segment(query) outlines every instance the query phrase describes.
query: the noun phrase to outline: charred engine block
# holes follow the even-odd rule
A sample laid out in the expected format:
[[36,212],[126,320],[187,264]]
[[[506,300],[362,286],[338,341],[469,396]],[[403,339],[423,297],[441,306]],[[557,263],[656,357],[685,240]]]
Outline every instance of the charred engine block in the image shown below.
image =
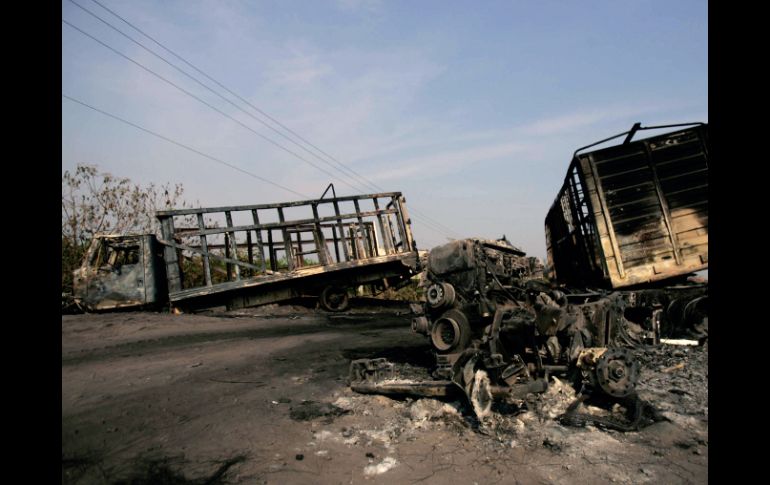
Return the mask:
[[515,302],[526,300],[526,294],[521,291],[522,285],[529,273],[529,262],[524,253],[506,242],[476,239],[464,239],[455,241],[433,249],[428,256],[426,278],[426,301],[422,309],[418,309],[412,324],[413,331],[428,335],[437,353],[446,356],[459,354],[471,345],[471,341],[483,338],[485,327],[489,325],[498,309],[512,309],[517,306]]
[[607,349],[611,340],[623,337],[616,329],[626,327],[613,324],[613,319],[621,319],[626,303],[620,295],[578,295],[579,302],[539,278],[542,268],[505,240],[463,239],[433,249],[428,258],[425,277],[426,299],[424,305],[413,307],[412,330],[429,337],[436,355],[435,377],[451,380],[462,387],[483,410],[494,397],[506,396],[521,400],[529,393],[545,391],[550,374],[563,374],[575,384],[586,385],[610,396],[621,398],[634,393],[639,367],[628,350],[620,348]]

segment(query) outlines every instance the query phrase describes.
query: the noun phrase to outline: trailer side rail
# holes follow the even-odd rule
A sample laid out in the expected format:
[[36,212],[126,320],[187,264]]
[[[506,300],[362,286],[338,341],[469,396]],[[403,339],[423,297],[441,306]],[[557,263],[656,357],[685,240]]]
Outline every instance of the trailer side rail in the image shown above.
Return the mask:
[[248,287],[250,282],[285,281],[295,275],[299,277],[311,273],[331,271],[335,269],[381,262],[391,256],[405,255],[417,251],[404,198],[400,191],[339,197],[335,196],[316,199],[281,203],[157,211],[156,216],[160,222],[169,293],[172,300],[214,291],[224,291],[236,287]]

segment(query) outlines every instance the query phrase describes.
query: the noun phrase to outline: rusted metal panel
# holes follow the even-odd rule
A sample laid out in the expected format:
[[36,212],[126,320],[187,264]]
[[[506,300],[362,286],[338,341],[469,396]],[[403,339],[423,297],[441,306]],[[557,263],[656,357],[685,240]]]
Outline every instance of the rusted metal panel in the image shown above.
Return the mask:
[[546,229],[549,265],[559,281],[570,285],[620,288],[683,276],[708,267],[708,169],[709,159],[708,124],[698,124],[691,127],[640,140],[585,153],[576,152],[567,174],[564,185],[546,217]]
[[[389,229],[385,220],[385,216],[381,214],[377,216],[378,224],[385,254],[391,254],[393,251],[392,242],[392,238],[387,230]],[[375,210],[379,211],[380,209],[379,202],[377,198],[373,199]]]
[[330,267],[319,267],[298,269],[294,274],[281,273],[272,278],[258,278],[230,284],[227,288],[221,288],[219,293],[211,293],[199,295],[189,295],[176,301],[188,300],[200,296],[214,297],[230,309],[241,308],[275,302],[305,295],[317,296],[317,289],[328,287],[349,287],[385,281],[397,282],[409,278],[416,262],[413,256],[401,256],[374,261],[370,261],[364,264],[357,260],[335,264]]
[[[337,221],[340,239],[344,239],[344,235],[345,233],[342,222],[342,217],[340,213],[339,205],[337,200],[334,200],[333,203],[335,214],[335,220]],[[348,249],[347,242],[342,244],[343,249],[343,253],[346,261],[350,260],[350,254]]]
[[[318,249],[318,255],[320,263],[324,265],[331,263],[329,256],[327,244],[320,221],[315,223],[315,227],[314,234],[315,244]],[[318,211],[318,205],[313,203],[312,208],[314,217],[317,221],[320,219]]]
[[[292,249],[292,244],[287,227],[289,226],[281,226],[283,242],[283,247],[285,254],[287,264],[289,271],[295,270],[295,264]],[[285,223],[285,219],[283,209],[283,207],[277,207],[279,219],[281,223]]]
[[[238,259],[237,254],[237,249],[235,233],[234,231],[229,231],[231,232],[226,233],[229,244],[229,249],[234,256],[235,254],[235,259]],[[232,216],[231,211],[226,211],[225,214],[228,228],[233,226],[232,220]],[[233,266],[235,278],[236,280],[240,280],[240,269],[237,264]]]
[[403,196],[399,196],[397,200],[398,200],[398,204],[399,214],[401,218],[404,229],[406,248],[407,250],[412,249],[416,249],[416,243],[415,243],[411,229],[411,221],[406,204],[406,200]]
[[605,195],[596,173],[595,165],[591,164],[589,160],[583,159],[580,165],[582,169],[583,180],[590,181],[594,189],[590,194],[592,206],[596,208],[594,212],[595,220],[598,220],[600,215],[604,230],[598,233],[605,256],[605,262],[611,259],[612,265],[606,268],[611,273],[616,272],[620,278],[625,278],[625,272],[617,239],[607,206]]

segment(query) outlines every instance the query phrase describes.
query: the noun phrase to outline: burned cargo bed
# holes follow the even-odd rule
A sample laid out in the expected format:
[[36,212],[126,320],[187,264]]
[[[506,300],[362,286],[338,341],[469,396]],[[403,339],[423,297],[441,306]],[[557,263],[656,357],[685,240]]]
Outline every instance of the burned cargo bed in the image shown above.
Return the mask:
[[[545,223],[548,262],[559,282],[570,286],[613,289],[624,288],[682,277],[708,267],[708,181],[709,149],[708,124],[671,125],[641,128],[638,123],[629,131],[577,150],[570,165],[564,184],[547,215]],[[631,138],[638,130],[668,128],[679,127],[677,131],[632,142]],[[581,154],[586,149],[624,135],[626,139],[623,144]]]
[[361,285],[371,285],[380,289],[399,284],[418,272],[420,261],[402,194],[397,192],[325,198],[326,193],[319,199],[273,204],[159,211],[157,216],[161,224],[169,299],[173,306],[185,309],[225,305],[236,308],[270,303],[304,295],[320,296],[321,305],[328,310],[342,310],[347,306],[349,289]]
[[231,309],[243,308],[312,294],[320,295],[326,287],[342,288],[370,284],[381,284],[384,279],[388,284],[395,285],[413,275],[419,259],[415,253],[410,253],[370,258],[362,261],[354,261],[335,263],[325,266],[316,266],[298,269],[291,272],[270,274],[214,285],[210,288],[193,288],[170,294],[168,299],[174,304],[195,301],[194,307],[204,307],[220,305],[226,305]]

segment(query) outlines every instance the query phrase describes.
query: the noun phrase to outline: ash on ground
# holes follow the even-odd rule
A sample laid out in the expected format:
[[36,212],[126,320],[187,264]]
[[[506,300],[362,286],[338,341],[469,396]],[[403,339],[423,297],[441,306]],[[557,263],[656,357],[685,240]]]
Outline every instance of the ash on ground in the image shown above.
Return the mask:
[[[394,443],[416,440],[427,431],[447,431],[478,440],[477,445],[487,449],[501,448],[543,449],[568,457],[579,457],[586,460],[597,459],[621,443],[631,443],[650,448],[653,456],[663,456],[663,450],[672,446],[702,457],[708,452],[708,347],[694,347],[661,345],[636,349],[635,354],[642,366],[637,390],[640,397],[654,406],[668,421],[656,423],[638,431],[624,433],[591,425],[580,427],[563,426],[557,419],[575,399],[575,389],[568,383],[553,377],[547,391],[527,406],[496,405],[487,417],[478,420],[463,408],[467,405],[459,401],[444,401],[428,398],[393,399],[383,396],[360,395],[350,391],[332,401],[333,405],[354,415],[380,418],[376,431],[361,429],[345,429],[338,438],[340,442],[351,445],[368,444],[378,440],[387,449]],[[424,369],[407,365],[399,368],[399,377],[426,380]],[[583,412],[600,416],[618,414],[622,410],[580,405]],[[651,479],[653,475],[647,470],[642,475]],[[335,439],[333,434],[324,438]]]

